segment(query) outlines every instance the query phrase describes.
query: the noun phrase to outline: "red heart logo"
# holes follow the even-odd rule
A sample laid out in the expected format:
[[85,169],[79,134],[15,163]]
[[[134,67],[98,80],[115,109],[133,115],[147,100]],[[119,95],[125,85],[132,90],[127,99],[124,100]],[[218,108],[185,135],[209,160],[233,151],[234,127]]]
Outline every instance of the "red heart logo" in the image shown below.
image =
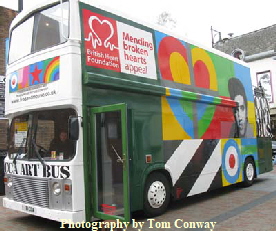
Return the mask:
[[104,46],[105,48],[109,48],[110,50],[117,49],[118,49],[115,45],[110,42],[114,34],[114,29],[112,23],[105,19],[104,20],[100,20],[97,16],[91,16],[88,21],[88,23],[92,33],[92,45],[95,50],[97,46]]

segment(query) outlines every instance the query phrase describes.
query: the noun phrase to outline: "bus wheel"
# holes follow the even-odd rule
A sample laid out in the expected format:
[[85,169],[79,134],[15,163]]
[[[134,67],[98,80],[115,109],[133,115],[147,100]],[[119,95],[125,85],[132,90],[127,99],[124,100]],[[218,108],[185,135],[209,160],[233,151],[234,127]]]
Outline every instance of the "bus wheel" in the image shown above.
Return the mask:
[[247,158],[245,161],[244,166],[243,172],[244,178],[243,186],[244,185],[246,187],[251,186],[253,183],[255,175],[255,166],[254,162],[252,158]]
[[145,214],[149,217],[152,217],[157,216],[163,214],[166,210],[168,206],[170,199],[170,193],[171,189],[170,184],[168,180],[165,175],[159,172],[155,172],[150,175],[149,176],[147,180],[145,185],[144,196],[144,210]]

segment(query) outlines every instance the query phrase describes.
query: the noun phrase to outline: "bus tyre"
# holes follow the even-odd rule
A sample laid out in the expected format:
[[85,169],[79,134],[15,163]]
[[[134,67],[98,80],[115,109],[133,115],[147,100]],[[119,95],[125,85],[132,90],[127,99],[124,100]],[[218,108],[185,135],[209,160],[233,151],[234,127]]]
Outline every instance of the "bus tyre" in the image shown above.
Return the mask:
[[248,187],[252,185],[254,180],[255,174],[255,166],[254,162],[252,158],[247,158],[245,161],[243,171],[244,178],[243,185],[246,187]]
[[146,181],[144,193],[144,211],[145,213],[148,217],[152,217],[157,216],[163,214],[166,210],[170,201],[170,195],[171,189],[170,184],[166,176],[163,174],[159,172],[155,172],[151,174],[150,174]]

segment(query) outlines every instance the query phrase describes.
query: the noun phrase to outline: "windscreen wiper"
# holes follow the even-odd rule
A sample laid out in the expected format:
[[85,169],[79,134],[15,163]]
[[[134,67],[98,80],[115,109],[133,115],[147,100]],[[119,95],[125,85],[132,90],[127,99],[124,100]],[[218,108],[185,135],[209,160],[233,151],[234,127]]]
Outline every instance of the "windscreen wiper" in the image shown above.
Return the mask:
[[32,139],[32,143],[34,147],[35,153],[41,163],[45,168],[46,164],[44,160],[41,156],[38,150],[38,147],[34,139]]

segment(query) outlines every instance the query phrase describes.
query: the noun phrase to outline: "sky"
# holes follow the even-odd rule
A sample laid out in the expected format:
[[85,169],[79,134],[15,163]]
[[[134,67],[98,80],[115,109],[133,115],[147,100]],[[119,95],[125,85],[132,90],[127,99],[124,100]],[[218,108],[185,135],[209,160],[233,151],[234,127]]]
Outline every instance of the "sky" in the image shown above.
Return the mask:
[[[183,38],[187,38],[193,41],[197,44],[201,44],[205,46],[211,47],[212,44],[211,27],[216,31],[221,32],[222,38],[227,38],[229,33],[233,33],[234,37],[272,25],[276,23],[275,17],[276,1],[272,0],[253,1],[251,0],[232,0],[228,1],[216,0],[138,0],[91,0],[91,2],[95,2],[102,5],[131,16],[133,18],[146,23],[155,24],[158,20],[158,16],[164,11],[168,12],[176,23],[174,28],[170,28],[173,34],[178,35]],[[0,0],[0,6],[3,6],[17,10],[17,4],[18,0]],[[33,5],[38,1],[44,1],[42,0],[23,0],[23,7],[27,8]],[[217,41],[219,37],[217,33],[215,33],[215,41]]]

